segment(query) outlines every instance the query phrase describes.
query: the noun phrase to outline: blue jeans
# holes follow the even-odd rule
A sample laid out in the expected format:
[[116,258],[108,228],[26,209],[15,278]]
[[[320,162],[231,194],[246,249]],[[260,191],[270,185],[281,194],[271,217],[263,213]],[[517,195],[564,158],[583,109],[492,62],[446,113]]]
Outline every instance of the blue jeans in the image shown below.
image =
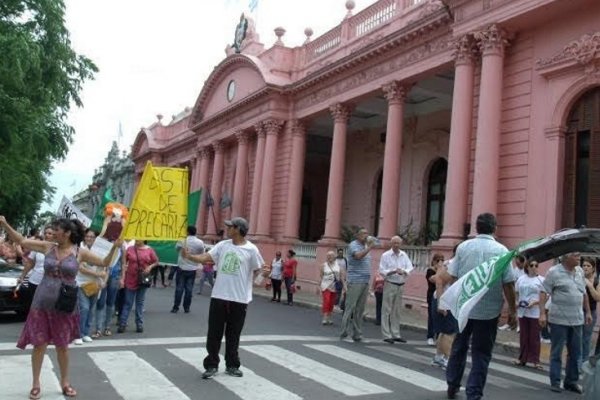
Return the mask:
[[110,327],[110,323],[113,317],[116,297],[119,289],[119,277],[115,278],[109,277],[106,286],[102,291],[98,300],[96,308],[96,330],[101,332]]
[[564,385],[576,384],[579,378],[578,362],[580,357],[582,334],[582,325],[574,326],[568,326],[556,324],[550,324],[551,345],[550,360],[550,369],[549,373],[551,385],[560,386],[562,363],[562,354],[565,343],[567,347],[567,357],[565,371]]
[[205,282],[208,281],[211,286],[211,289],[214,285],[214,274],[213,270],[208,272],[203,272],[202,277],[199,284],[199,289],[198,294],[201,294]]
[[590,354],[593,331],[597,321],[597,314],[595,309],[592,313],[592,323],[589,325],[584,325],[582,333],[582,351],[580,355],[578,365],[580,370],[582,365],[588,359]]
[[483,396],[483,390],[487,379],[488,367],[492,357],[492,352],[497,332],[497,327],[498,317],[488,320],[481,320],[469,319],[463,331],[457,334],[452,346],[451,352],[446,372],[447,383],[449,387],[460,388],[466,365],[467,353],[471,341],[471,349],[472,367],[468,377],[466,388],[467,400],[480,400]]
[[145,294],[147,289],[146,287],[139,287],[137,290],[125,289],[125,299],[123,308],[121,313],[119,316],[119,326],[126,326],[129,314],[133,306],[135,300],[135,322],[137,327],[143,326],[143,314]]
[[183,297],[183,307],[185,311],[189,311],[192,299],[194,280],[195,282],[196,271],[188,271],[180,269],[176,276],[176,281],[175,298],[173,308],[174,310],[178,310],[181,303],[182,295]]
[[89,297],[85,295],[84,291],[80,289],[78,292],[78,298],[80,318],[80,337],[89,336],[91,324],[96,305],[97,298],[98,298],[97,294]]

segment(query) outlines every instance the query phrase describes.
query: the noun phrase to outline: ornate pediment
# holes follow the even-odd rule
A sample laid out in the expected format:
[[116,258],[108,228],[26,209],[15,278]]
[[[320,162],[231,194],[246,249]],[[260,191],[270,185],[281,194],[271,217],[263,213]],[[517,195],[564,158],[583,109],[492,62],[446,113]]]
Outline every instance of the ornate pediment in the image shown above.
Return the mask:
[[592,34],[585,34],[579,39],[571,42],[563,48],[563,50],[552,57],[537,60],[536,65],[537,69],[542,69],[554,67],[566,62],[575,62],[585,66],[593,61],[595,58],[600,57],[600,31]]

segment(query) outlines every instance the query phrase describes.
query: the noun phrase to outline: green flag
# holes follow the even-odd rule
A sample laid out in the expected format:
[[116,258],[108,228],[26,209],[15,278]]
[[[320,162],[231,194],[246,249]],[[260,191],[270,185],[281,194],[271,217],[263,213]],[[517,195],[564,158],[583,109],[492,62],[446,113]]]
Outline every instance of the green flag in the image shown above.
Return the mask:
[[101,232],[103,225],[105,217],[104,213],[104,209],[107,203],[115,201],[112,197],[112,192],[109,186],[104,193],[101,203],[94,216],[90,227],[93,231],[97,232]]
[[[178,261],[178,253],[175,247],[176,242],[172,241],[149,241],[148,245],[154,249],[161,264],[171,264],[176,265]],[[200,203],[202,189],[199,190],[188,195],[188,225],[196,225],[197,216]]]

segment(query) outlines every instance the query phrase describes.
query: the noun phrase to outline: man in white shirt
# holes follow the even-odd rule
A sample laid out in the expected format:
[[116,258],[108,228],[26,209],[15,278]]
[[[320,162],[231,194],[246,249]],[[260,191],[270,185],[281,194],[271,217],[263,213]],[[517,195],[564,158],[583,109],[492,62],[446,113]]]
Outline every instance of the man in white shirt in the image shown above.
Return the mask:
[[413,268],[412,264],[406,253],[399,249],[403,241],[399,236],[395,236],[390,239],[391,249],[383,253],[380,260],[379,273],[383,276],[385,280],[383,292],[383,299],[381,329],[384,342],[392,344],[395,342],[407,343],[400,333],[400,321],[402,306],[403,291],[406,278]]
[[179,270],[176,276],[176,285],[174,303],[170,313],[177,313],[183,296],[183,307],[185,313],[189,313],[193,294],[193,287],[196,275],[196,271],[200,268],[200,264],[191,261],[181,256],[181,249],[185,246],[190,254],[195,255],[204,253],[204,242],[195,236],[197,231],[195,226],[190,225],[187,228],[188,235],[184,241],[177,241],[176,248],[180,253],[178,259],[178,266]]
[[240,362],[238,351],[241,332],[243,328],[248,303],[252,301],[252,290],[254,277],[264,265],[264,261],[257,247],[245,238],[249,228],[248,223],[244,218],[238,217],[225,221],[228,240],[220,241],[207,253],[199,255],[190,255],[184,247],[182,251],[182,256],[199,263],[214,262],[217,274],[211,298],[206,346],[208,354],[203,362],[205,370],[202,379],[212,378],[218,371],[219,359],[219,352],[223,336],[225,332],[226,346],[225,356],[226,368],[226,373],[235,377],[242,377],[243,373],[239,370]]

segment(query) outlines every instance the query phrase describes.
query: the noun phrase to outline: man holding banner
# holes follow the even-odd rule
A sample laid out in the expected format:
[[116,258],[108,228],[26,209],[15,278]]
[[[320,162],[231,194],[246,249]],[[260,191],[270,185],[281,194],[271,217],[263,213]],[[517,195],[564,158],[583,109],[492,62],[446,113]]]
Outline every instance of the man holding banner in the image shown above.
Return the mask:
[[[516,319],[514,277],[510,268],[504,268],[500,279],[490,285],[488,289],[468,312],[466,321],[464,315],[456,315],[462,330],[455,338],[448,363],[446,375],[448,385],[447,394],[448,399],[454,399],[459,390],[466,365],[467,354],[471,342],[472,366],[466,386],[467,400],[477,400],[482,398],[497,331],[497,325],[503,302],[503,291],[509,307],[509,325],[516,326]],[[476,226],[477,236],[460,244],[457,249],[455,258],[449,267],[448,274],[440,279],[452,282],[457,280],[487,261],[494,259],[509,253],[506,247],[496,241],[493,235],[496,229],[496,219],[494,215],[489,213],[484,213],[477,217]],[[467,281],[459,282],[448,290],[460,290],[462,298],[469,298],[469,293],[477,293],[493,279],[492,274]],[[444,306],[438,306],[440,312],[445,312]]]

